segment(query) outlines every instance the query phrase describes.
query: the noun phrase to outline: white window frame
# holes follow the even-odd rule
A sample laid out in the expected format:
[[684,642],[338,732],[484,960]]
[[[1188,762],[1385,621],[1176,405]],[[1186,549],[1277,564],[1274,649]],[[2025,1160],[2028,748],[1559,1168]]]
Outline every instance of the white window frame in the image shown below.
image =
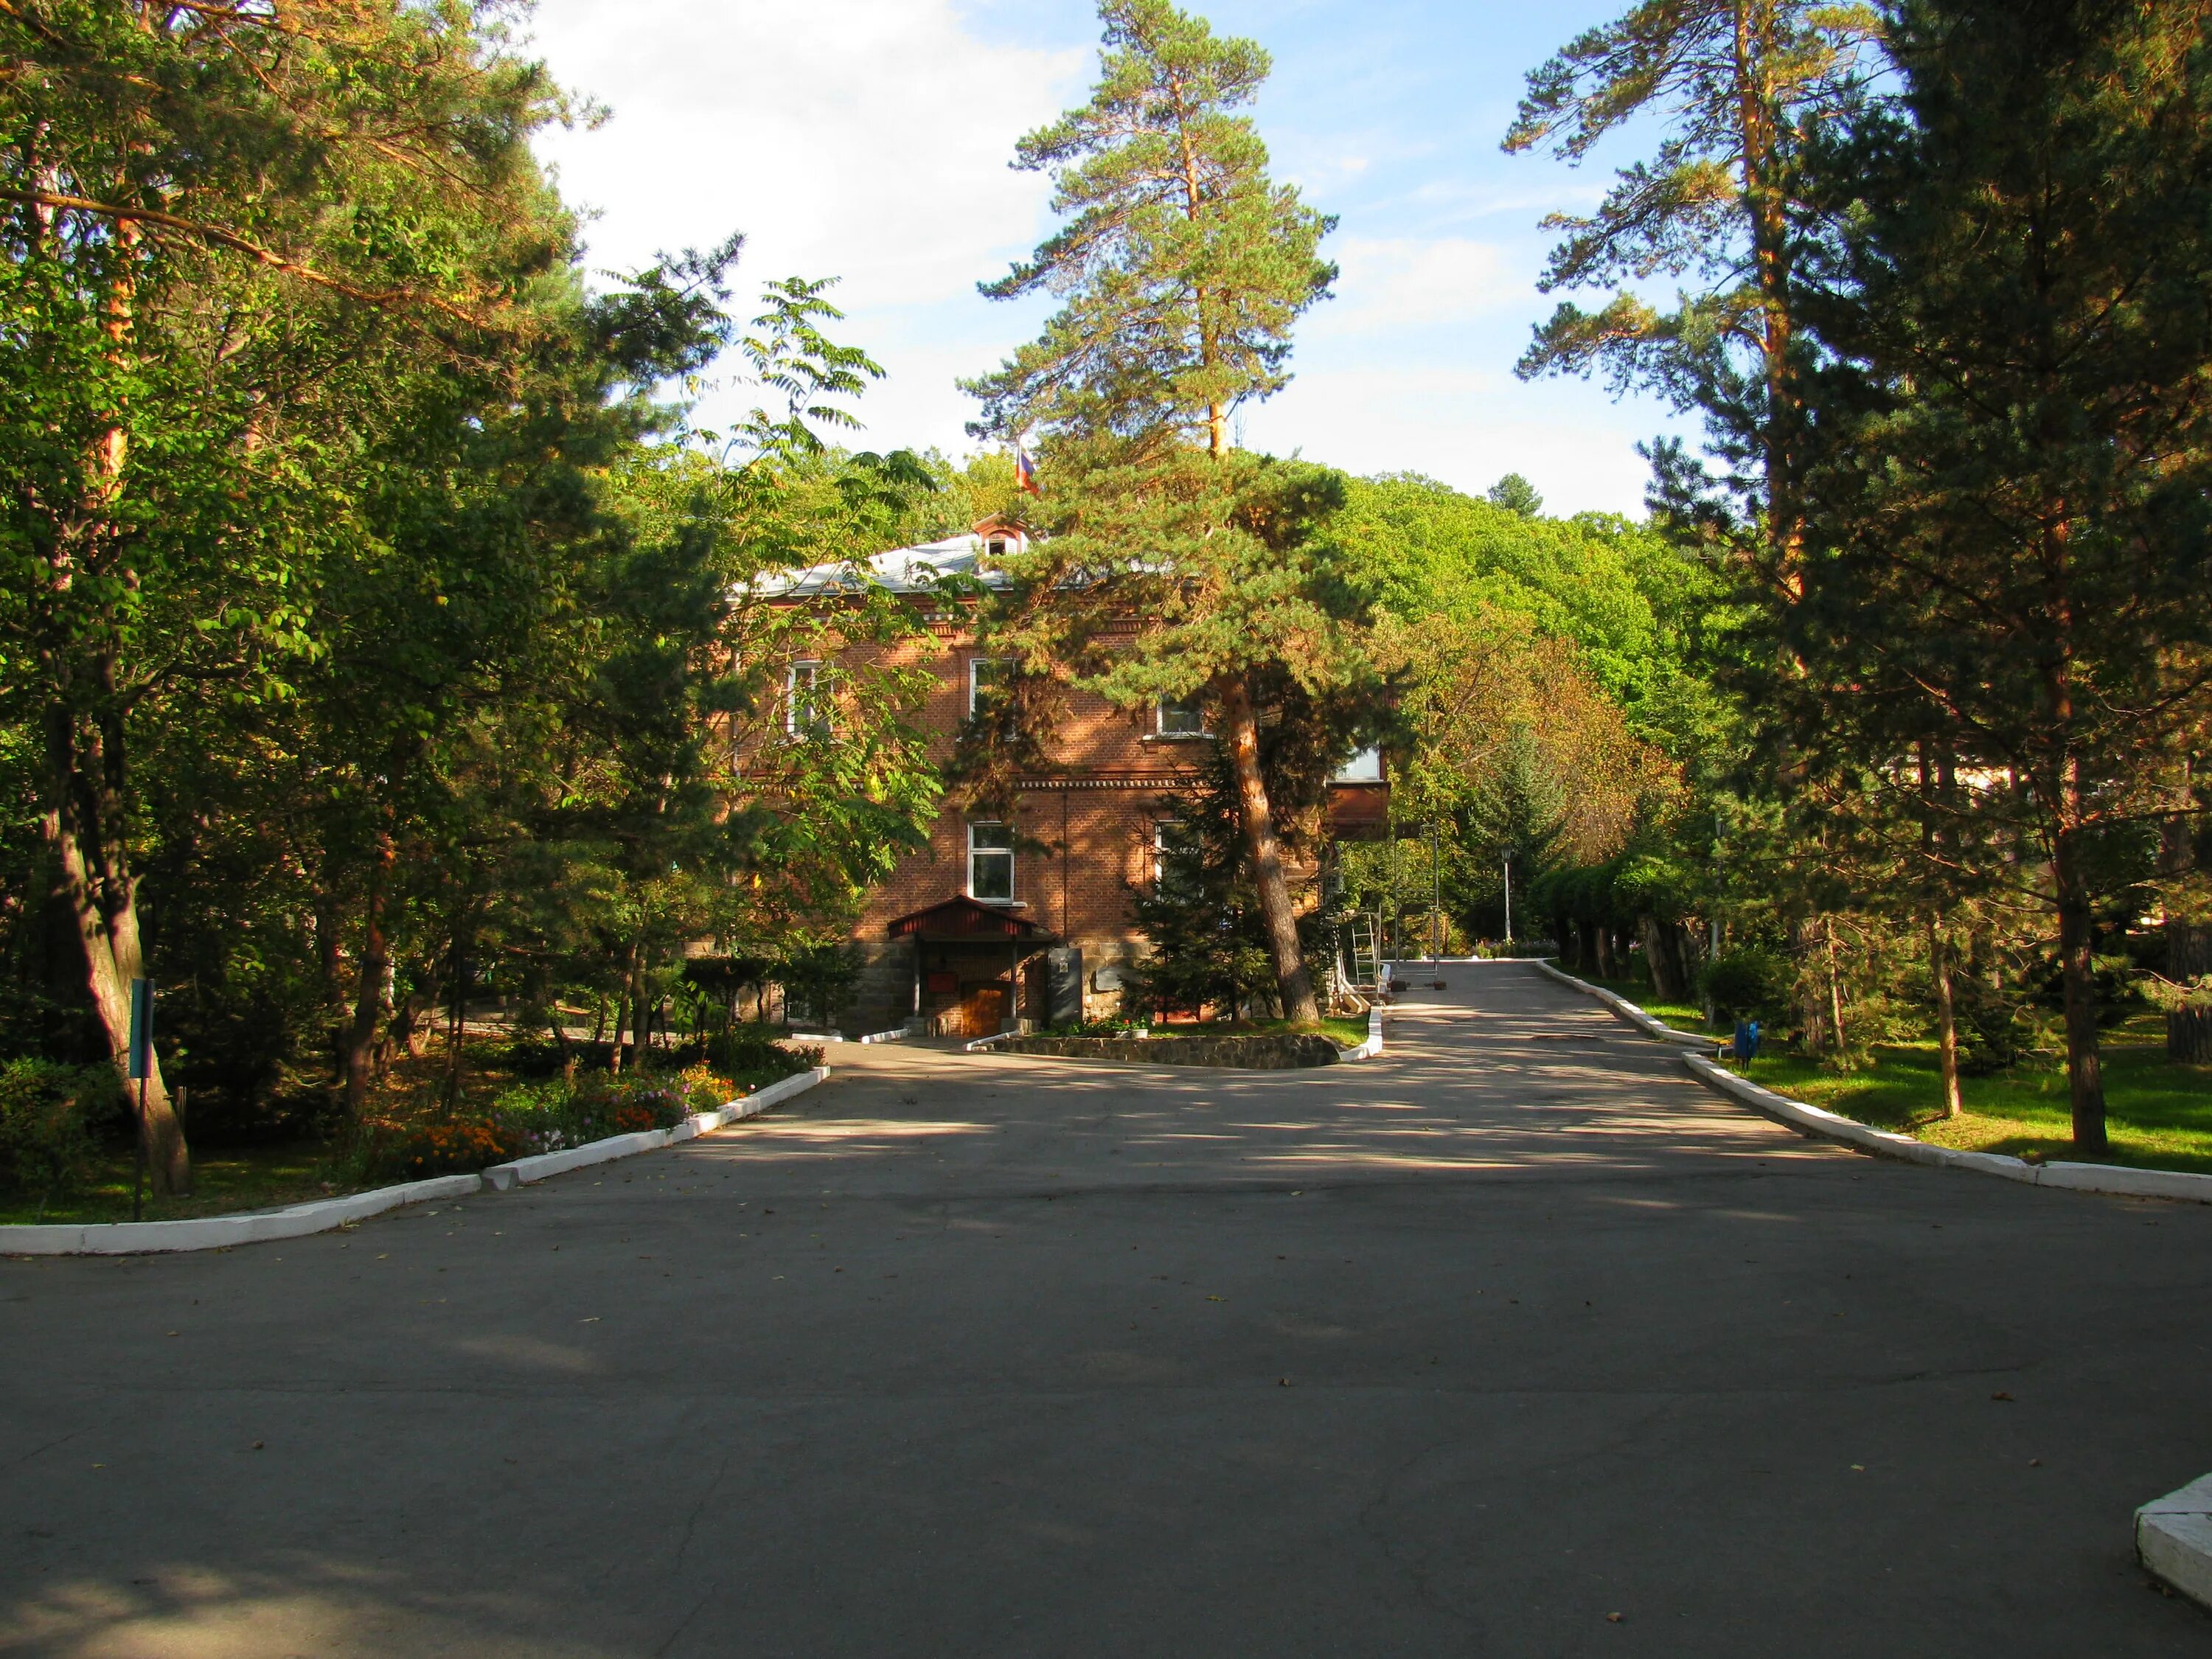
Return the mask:
[[[796,738],[826,737],[830,730],[827,710],[820,702],[822,660],[802,659],[793,661],[787,668],[785,724],[787,735]],[[804,706],[805,718],[802,720],[801,678],[805,686]]]
[[[967,849],[966,895],[981,903],[1012,905],[1017,903],[1016,865],[1012,824],[1001,820],[970,821],[966,827]],[[1003,856],[1006,861],[1006,893],[1002,896],[982,894],[977,891],[977,861],[979,854],[994,857]],[[1004,845],[978,846],[978,830],[1000,831],[1005,835]]]
[[971,720],[976,714],[981,687],[981,671],[988,667],[998,667],[1008,670],[1010,678],[1012,659],[972,656],[968,660],[967,714]]
[[[1186,697],[1175,699],[1163,698],[1157,700],[1155,706],[1155,732],[1157,736],[1168,739],[1203,738],[1207,735],[1203,703],[1199,696],[1194,693]],[[1167,725],[1169,709],[1171,706],[1188,711],[1197,724],[1190,730],[1170,730]]]

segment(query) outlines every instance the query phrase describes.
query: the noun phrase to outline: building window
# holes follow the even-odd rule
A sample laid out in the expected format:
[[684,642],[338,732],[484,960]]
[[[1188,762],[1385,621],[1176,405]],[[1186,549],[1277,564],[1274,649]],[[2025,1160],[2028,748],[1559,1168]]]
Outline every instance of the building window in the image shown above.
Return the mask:
[[1007,538],[1002,536],[993,536],[986,541],[986,552],[988,556],[1000,557],[1006,556],[1009,550],[1009,544]]
[[1014,858],[1012,830],[1007,823],[985,822],[969,824],[969,895],[983,902],[1008,902],[1014,899]]
[[1157,726],[1158,734],[1163,737],[1200,737],[1206,733],[1202,704],[1195,694],[1182,698],[1163,698],[1158,702]]
[[1333,775],[1332,781],[1341,783],[1379,783],[1384,781],[1382,760],[1380,748],[1370,747],[1358,751]]
[[820,661],[805,659],[793,662],[787,672],[786,731],[796,738],[824,738],[830,734],[828,701],[820,685]]
[[1194,826],[1182,821],[1163,820],[1155,825],[1154,857],[1155,890],[1161,897],[1188,900],[1195,897],[1199,890],[1203,856]]
[[1011,663],[1009,659],[976,657],[969,659],[967,712],[972,719],[985,699],[997,697],[1003,708],[1005,693],[1011,681]]

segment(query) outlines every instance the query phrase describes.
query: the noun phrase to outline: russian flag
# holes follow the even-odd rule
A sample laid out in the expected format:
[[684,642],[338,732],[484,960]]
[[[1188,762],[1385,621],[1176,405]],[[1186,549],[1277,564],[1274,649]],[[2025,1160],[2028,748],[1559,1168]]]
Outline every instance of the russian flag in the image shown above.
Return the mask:
[[1038,496],[1041,493],[1036,482],[1036,464],[1022,444],[1018,441],[1014,446],[1017,488],[1034,496]]

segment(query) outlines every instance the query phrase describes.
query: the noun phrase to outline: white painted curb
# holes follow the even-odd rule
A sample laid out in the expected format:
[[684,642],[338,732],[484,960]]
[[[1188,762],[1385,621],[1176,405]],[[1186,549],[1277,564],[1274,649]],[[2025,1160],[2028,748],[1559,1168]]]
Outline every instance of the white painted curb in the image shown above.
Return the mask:
[[[1813,1136],[1846,1144],[1871,1153],[1930,1166],[1996,1176],[2025,1184],[2100,1194],[2212,1204],[2212,1176],[2063,1161],[2036,1165],[2008,1155],[1954,1150],[1875,1127],[1779,1094],[1752,1083],[1701,1054],[1684,1054],[1683,1063],[1700,1081],[1771,1119]],[[1620,1015],[1660,1040],[1718,1048],[1718,1040],[1673,1031],[1621,998],[1565,974],[1547,963],[1532,959],[1533,964],[1555,981],[1601,1000]]]
[[969,1041],[963,1044],[962,1053],[973,1053],[983,1051],[997,1044],[1012,1040],[1021,1034],[1015,1032],[1006,1032]]
[[605,1139],[556,1152],[537,1155],[488,1168],[483,1173],[483,1182],[494,1190],[506,1191],[575,1170],[656,1150],[764,1112],[772,1106],[817,1085],[830,1074],[825,1065],[797,1073],[730,1103],[715,1111],[695,1115],[670,1129],[642,1132]]
[[563,1171],[662,1148],[757,1115],[819,1084],[830,1074],[825,1065],[796,1074],[712,1111],[694,1115],[669,1129],[617,1136],[572,1149],[496,1165],[480,1173],[449,1176],[294,1206],[276,1212],[167,1222],[0,1226],[0,1255],[118,1255],[195,1251],[301,1237],[331,1230],[404,1205],[466,1197],[484,1190],[507,1190]]
[[2144,1566],[2160,1579],[2206,1607],[2212,1610],[2212,1475],[2208,1475],[2172,1493],[2142,1506],[2136,1513],[2136,1552]]
[[718,1124],[738,1121],[757,1115],[782,1102],[812,1089],[830,1077],[830,1068],[824,1064],[788,1077],[726,1105],[717,1115]]
[[903,1028],[873,1033],[865,1034],[854,1040],[863,1046],[905,1041],[910,1034]]
[[2025,1184],[2114,1195],[2156,1198],[2212,1204],[2212,1176],[2070,1162],[2034,1164],[2006,1155],[1954,1150],[1876,1128],[1768,1091],[1698,1055],[1684,1055],[1684,1065],[1699,1079],[1773,1119],[1814,1136],[1845,1143],[1870,1152],[1933,1166],[1997,1176]]
[[1639,1006],[1614,994],[1566,974],[1540,958],[1521,958],[1555,981],[1598,1000],[1620,1017],[1655,1039],[1696,1048],[1718,1048],[1721,1038],[1680,1031],[1666,1026]]
[[431,1179],[261,1213],[160,1222],[74,1224],[28,1224],[0,1228],[0,1255],[125,1255],[195,1251],[301,1237],[337,1228],[404,1205],[469,1196],[483,1189],[482,1177],[467,1174]]
[[1360,1060],[1377,1057],[1383,1053],[1384,1046],[1382,1014],[1380,1007],[1370,1007],[1369,1013],[1369,1028],[1367,1038],[1361,1043],[1341,1052],[1340,1059],[1345,1061]]
[[611,1137],[554,1152],[536,1155],[488,1167],[483,1173],[483,1182],[494,1190],[505,1191],[571,1170],[662,1148],[671,1144],[671,1131],[653,1130]]

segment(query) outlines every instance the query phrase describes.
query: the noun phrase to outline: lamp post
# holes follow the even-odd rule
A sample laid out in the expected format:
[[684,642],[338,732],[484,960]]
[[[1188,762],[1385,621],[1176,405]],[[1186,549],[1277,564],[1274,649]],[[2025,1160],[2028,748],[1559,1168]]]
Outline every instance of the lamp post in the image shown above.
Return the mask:
[[1510,854],[1509,850],[1504,856],[1504,941],[1509,951],[1513,941],[1512,925],[1510,877]]

